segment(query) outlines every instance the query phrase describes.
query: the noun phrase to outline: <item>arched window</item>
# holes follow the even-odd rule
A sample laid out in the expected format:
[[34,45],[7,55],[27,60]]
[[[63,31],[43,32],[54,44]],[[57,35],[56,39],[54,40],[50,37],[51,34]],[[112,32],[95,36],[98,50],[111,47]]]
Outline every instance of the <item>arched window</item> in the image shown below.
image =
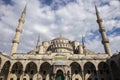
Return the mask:
[[86,62],[84,66],[84,71],[85,79],[87,80],[91,80],[97,77],[95,65],[91,62]]
[[31,62],[27,64],[25,71],[25,73],[33,75],[37,73],[37,65],[33,62]]
[[71,71],[72,79],[75,80],[77,79],[80,80],[82,79],[81,75],[82,77],[82,70],[80,65],[76,62],[72,62],[70,65],[71,67]]
[[63,71],[62,70],[58,70],[56,74],[56,80],[65,80],[64,77]]
[[14,73],[18,74],[22,74],[23,70],[23,66],[22,63],[18,62],[17,62],[13,64],[12,69],[13,70],[11,70],[14,75]]
[[39,71],[42,75],[46,75],[51,73],[52,68],[50,64],[47,62],[45,62],[41,64]]
[[[98,66],[98,68],[99,76],[98,74],[99,78],[104,78],[106,80],[110,80],[111,74],[110,73],[110,69],[107,63],[105,62],[100,62]],[[104,77],[104,75],[105,75],[105,76]],[[112,78],[111,77],[111,79],[112,79]]]
[[3,66],[1,70],[1,76],[5,77],[4,78],[4,80],[7,80],[8,74],[10,70],[9,69],[11,65],[10,61],[6,61]]

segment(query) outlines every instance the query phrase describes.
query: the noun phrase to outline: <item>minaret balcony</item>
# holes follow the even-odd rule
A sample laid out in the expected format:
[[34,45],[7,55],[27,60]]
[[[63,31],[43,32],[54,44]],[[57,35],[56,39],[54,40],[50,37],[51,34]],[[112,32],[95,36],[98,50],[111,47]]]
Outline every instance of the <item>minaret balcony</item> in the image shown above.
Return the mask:
[[18,43],[19,45],[19,41],[15,39],[11,42],[14,43]]
[[101,19],[97,19],[97,23],[103,22],[103,20]]
[[19,21],[20,22],[24,23],[26,21],[24,19],[20,18]]
[[22,29],[17,28],[16,31],[17,32],[18,32],[22,33]]
[[109,39],[104,39],[106,40],[102,40],[102,44],[107,43],[109,43]]
[[103,27],[99,29],[100,34],[101,32],[105,32],[105,28]]

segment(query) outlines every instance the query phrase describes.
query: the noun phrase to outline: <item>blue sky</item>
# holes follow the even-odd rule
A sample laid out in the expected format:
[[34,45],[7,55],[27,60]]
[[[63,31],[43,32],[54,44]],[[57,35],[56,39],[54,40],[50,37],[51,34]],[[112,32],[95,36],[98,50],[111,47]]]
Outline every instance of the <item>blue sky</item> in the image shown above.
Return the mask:
[[9,54],[12,44],[12,40],[15,34],[15,28],[16,30],[18,24],[18,20],[20,17],[22,11],[26,3],[27,2],[28,2],[27,9],[27,13],[20,42],[17,53],[21,53],[21,52],[25,53],[35,48],[38,34],[41,33],[41,41],[48,41],[53,39],[57,37],[59,37],[60,33],[62,33],[62,35],[70,40],[74,41],[75,40],[79,41],[81,44],[81,36],[85,34],[85,43],[87,48],[97,53],[104,53],[103,45],[101,43],[101,37],[99,33],[99,27],[97,23],[96,22],[96,18],[94,6],[94,2],[98,7],[98,9],[102,18],[104,21],[103,25],[105,26],[107,33],[107,35],[110,41],[110,45],[112,52],[112,54],[117,52],[115,51],[120,51],[120,4],[120,0],[0,0],[0,36],[0,51]]

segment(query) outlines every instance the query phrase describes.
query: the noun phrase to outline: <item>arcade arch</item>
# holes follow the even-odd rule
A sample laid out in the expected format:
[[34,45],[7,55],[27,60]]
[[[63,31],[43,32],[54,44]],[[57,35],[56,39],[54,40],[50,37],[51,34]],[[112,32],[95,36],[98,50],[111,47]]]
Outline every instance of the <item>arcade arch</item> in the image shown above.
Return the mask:
[[57,70],[56,76],[56,80],[65,80],[65,78],[64,74],[62,70]]
[[47,62],[45,62],[41,64],[39,71],[40,75],[42,75],[43,80],[48,80],[52,77],[50,77],[52,74],[52,66]]
[[28,75],[27,79],[29,80],[33,80],[33,76],[37,73],[37,66],[34,62],[30,62],[26,65],[25,74],[26,75]]
[[69,65],[71,66],[71,70],[72,80],[82,80],[82,76],[81,78],[82,74],[82,70],[80,65],[76,62],[73,62]]
[[15,63],[14,63],[11,70],[13,74],[18,74],[18,75],[22,74],[23,70],[23,66],[22,63],[18,62],[17,62]]
[[1,70],[0,76],[4,77],[3,78],[3,80],[7,80],[9,72],[10,66],[11,65],[10,61],[6,61],[3,66]]
[[95,66],[92,62],[86,62],[84,66],[84,76],[85,80],[92,80],[97,79],[97,72]]
[[112,79],[111,76],[109,65],[105,62],[100,62],[98,65],[98,75],[101,80],[111,80]]

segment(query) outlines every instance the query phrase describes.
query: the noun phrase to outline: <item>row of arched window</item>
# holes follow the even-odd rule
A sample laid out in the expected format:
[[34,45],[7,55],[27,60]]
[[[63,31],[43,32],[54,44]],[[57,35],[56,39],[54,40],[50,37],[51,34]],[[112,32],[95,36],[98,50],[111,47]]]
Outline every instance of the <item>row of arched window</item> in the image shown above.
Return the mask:
[[[71,68],[71,72],[72,76],[74,74],[80,74],[82,77],[83,73],[81,72],[84,72],[84,76],[86,77],[86,75],[92,75],[88,77],[89,79],[97,77],[96,76],[96,74],[99,75],[99,76],[101,79],[102,80],[102,79],[105,80],[112,76],[112,78],[110,79],[114,78],[114,80],[119,80],[120,78],[119,79],[120,71],[120,67],[118,63],[117,65],[115,61],[111,61],[110,64],[105,63],[107,62],[102,62],[98,64],[98,70],[96,70],[96,66],[91,62],[86,62],[83,69],[85,70],[82,70],[80,64],[76,62],[73,62],[70,64]],[[14,64],[13,65],[10,71],[9,69],[11,65],[10,61],[6,61],[4,65],[2,66],[1,65],[1,57],[0,59],[0,67],[3,67],[1,69],[1,74],[0,72],[1,76],[3,73],[6,77],[7,76],[9,72],[13,74],[23,74],[23,72],[26,74],[34,75],[35,73],[41,73],[39,74],[45,75],[51,73],[52,69],[51,71],[53,65],[52,65],[47,62],[43,62],[45,63],[41,64],[39,71],[39,72],[37,70],[37,65],[33,62],[28,63],[26,66],[25,71],[23,71],[23,67],[22,63],[18,62],[17,62]],[[111,74],[112,72],[112,75]]]

